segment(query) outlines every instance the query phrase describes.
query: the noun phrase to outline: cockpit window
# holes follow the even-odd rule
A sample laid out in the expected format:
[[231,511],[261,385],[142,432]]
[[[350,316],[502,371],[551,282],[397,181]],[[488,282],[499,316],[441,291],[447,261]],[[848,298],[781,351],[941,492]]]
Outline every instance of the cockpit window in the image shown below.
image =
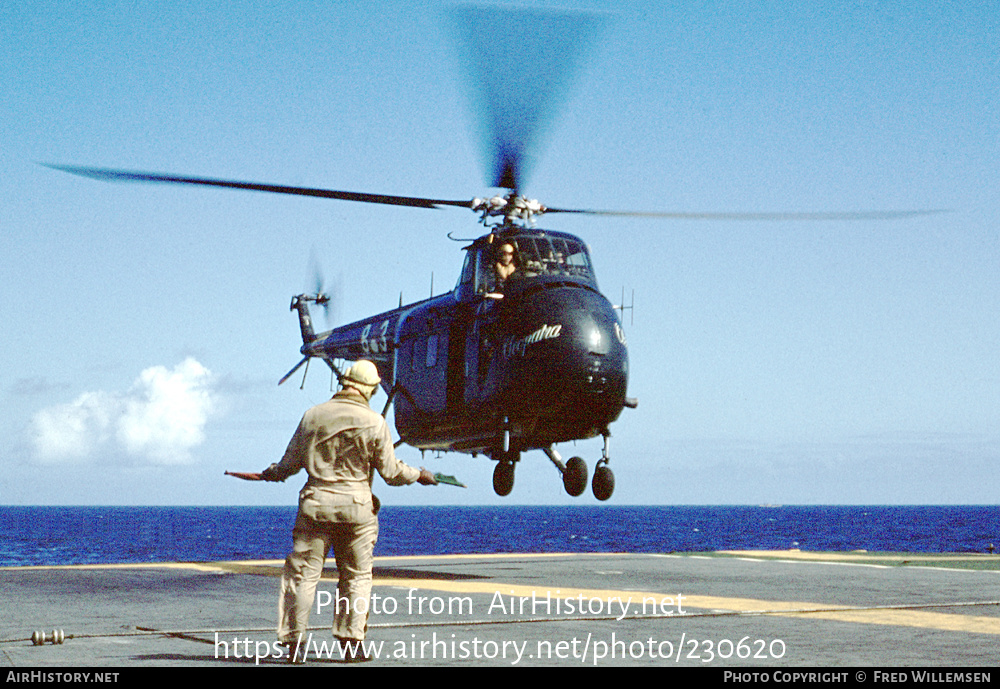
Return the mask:
[[472,285],[475,277],[476,271],[477,256],[475,251],[470,250],[466,252],[466,256],[459,281],[459,285]]
[[574,240],[557,237],[521,237],[515,240],[522,264],[521,277],[528,278],[541,275],[572,276],[594,280],[592,268],[585,246]]
[[473,287],[477,293],[502,292],[506,281],[534,279],[543,276],[568,276],[596,283],[589,255],[585,245],[575,239],[548,235],[533,236],[526,235],[506,238],[500,241],[469,248],[459,283]]

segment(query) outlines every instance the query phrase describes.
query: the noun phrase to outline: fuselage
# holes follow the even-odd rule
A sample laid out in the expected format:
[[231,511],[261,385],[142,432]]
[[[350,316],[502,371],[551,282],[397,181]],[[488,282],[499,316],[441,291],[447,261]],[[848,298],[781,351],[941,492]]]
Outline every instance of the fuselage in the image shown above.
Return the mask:
[[[628,360],[625,336],[616,310],[598,290],[585,245],[570,234],[522,229],[481,238],[469,246],[459,285],[450,293],[398,308],[325,333],[303,347],[303,354],[353,360],[366,357],[377,363],[387,392],[393,397],[395,425],[402,441],[419,448],[490,454],[504,438],[519,451],[602,434],[619,415],[626,401]],[[514,268],[498,268],[501,247],[514,249]]]

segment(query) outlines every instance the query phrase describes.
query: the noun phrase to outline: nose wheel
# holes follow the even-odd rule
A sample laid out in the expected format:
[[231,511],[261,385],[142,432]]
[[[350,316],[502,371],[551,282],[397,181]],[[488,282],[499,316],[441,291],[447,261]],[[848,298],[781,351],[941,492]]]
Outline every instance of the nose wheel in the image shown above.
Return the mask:
[[610,433],[606,428],[603,434],[604,445],[602,451],[602,458],[598,461],[592,481],[592,490],[595,497],[601,501],[605,501],[609,499],[613,493],[615,485],[614,476],[608,465],[610,459],[609,454],[609,447]]
[[605,501],[609,499],[613,493],[615,485],[613,472],[606,464],[607,459],[603,459],[604,464],[600,464],[596,467],[592,482],[592,489],[593,493],[598,500]]

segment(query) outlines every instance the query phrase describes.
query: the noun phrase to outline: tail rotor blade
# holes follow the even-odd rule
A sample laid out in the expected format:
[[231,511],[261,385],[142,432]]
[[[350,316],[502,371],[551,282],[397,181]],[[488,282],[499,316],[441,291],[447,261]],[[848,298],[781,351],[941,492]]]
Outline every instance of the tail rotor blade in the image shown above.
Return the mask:
[[310,357],[306,356],[297,364],[286,374],[279,380],[278,385],[280,386],[285,382],[300,368],[307,363]]

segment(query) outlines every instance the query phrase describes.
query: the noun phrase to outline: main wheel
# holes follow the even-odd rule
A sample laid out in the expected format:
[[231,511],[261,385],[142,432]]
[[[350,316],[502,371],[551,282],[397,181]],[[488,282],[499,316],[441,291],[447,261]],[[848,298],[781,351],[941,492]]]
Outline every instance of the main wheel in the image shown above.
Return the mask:
[[500,496],[508,496],[512,490],[514,482],[514,463],[502,459],[498,461],[493,474],[493,485],[495,493]]
[[567,463],[563,475],[564,488],[569,495],[576,497],[580,495],[585,491],[587,483],[588,473],[587,465],[583,459],[579,457],[572,457]]
[[595,496],[598,500],[605,501],[611,497],[614,490],[615,484],[613,472],[605,465],[601,465],[596,468],[592,483],[592,489]]

